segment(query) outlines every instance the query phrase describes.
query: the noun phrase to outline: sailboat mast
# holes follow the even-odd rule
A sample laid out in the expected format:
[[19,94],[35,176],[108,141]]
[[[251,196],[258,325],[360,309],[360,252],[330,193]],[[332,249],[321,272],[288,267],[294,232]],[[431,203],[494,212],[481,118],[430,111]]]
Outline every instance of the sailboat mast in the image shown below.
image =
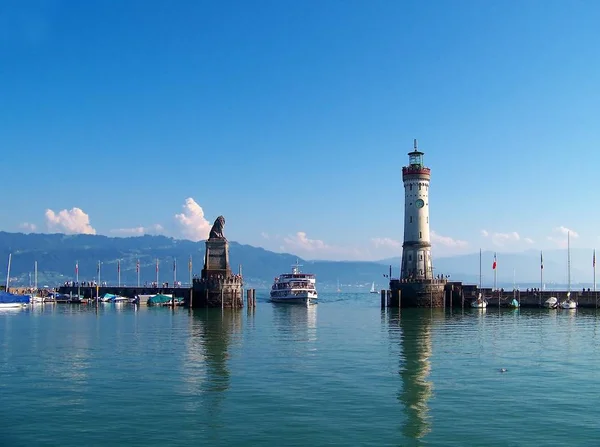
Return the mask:
[[34,287],[37,292],[38,285],[37,287],[37,274],[38,270],[37,269],[37,261],[34,261]]
[[9,287],[10,273],[11,261],[12,255],[13,254],[9,253],[8,264],[7,272],[6,285],[5,291],[8,292],[9,292]]
[[571,268],[570,249],[570,232],[567,233],[568,239],[568,293],[570,296],[571,286]]
[[479,265],[479,288],[481,291],[482,285],[482,251],[480,248]]

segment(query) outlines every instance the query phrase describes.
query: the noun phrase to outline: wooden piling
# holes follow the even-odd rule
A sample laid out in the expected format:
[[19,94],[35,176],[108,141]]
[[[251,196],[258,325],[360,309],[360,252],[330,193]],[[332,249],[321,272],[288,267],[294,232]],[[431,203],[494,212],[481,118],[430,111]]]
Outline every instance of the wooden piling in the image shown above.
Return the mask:
[[464,291],[461,286],[460,294],[461,298],[461,306],[464,311]]
[[400,290],[398,290],[398,308],[400,309],[402,307],[401,304],[402,291]]
[[386,290],[382,289],[380,292],[381,303],[381,307],[383,310],[386,306],[387,308],[386,297]]

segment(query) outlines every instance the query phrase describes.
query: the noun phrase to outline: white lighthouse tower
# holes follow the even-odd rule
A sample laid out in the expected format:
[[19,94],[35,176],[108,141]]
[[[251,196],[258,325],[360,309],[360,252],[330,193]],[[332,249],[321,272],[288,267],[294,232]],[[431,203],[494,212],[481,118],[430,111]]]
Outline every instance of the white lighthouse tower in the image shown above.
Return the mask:
[[415,138],[413,151],[408,153],[409,157],[409,165],[402,168],[402,173],[405,192],[405,209],[403,249],[401,269],[401,280],[416,281],[425,281],[433,279],[433,272],[431,254],[431,246],[429,220],[429,201],[430,169],[424,166],[423,161],[424,153],[418,150],[417,142]]

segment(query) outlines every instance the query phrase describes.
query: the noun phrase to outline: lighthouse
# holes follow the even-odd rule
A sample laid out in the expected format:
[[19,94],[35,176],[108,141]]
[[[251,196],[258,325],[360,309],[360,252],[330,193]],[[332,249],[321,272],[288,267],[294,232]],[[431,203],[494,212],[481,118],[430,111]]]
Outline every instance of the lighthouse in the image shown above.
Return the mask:
[[417,140],[415,138],[413,151],[408,153],[410,163],[402,168],[402,174],[405,196],[404,231],[401,271],[401,279],[408,280],[433,280],[429,218],[429,201],[430,169],[424,166],[423,158],[424,153],[418,150]]
[[409,158],[407,166],[402,167],[402,175],[405,197],[403,250],[399,278],[390,278],[390,288],[391,296],[388,302],[389,307],[443,307],[445,303],[444,297],[447,280],[443,278],[435,278],[433,274],[429,216],[429,191],[431,172],[424,164],[423,158],[424,153],[418,149],[416,138],[412,151],[408,153]]

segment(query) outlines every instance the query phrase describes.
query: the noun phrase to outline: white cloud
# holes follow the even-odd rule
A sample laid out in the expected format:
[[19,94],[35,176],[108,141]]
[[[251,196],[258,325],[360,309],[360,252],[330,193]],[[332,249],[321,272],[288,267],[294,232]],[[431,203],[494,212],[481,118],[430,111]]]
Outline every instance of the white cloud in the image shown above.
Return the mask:
[[509,232],[505,233],[495,232],[491,233],[485,230],[482,230],[481,233],[483,237],[490,239],[493,244],[500,247],[504,246],[508,243],[517,242],[521,240],[521,236],[516,232]]
[[328,249],[330,247],[321,240],[315,239],[309,239],[305,232],[300,231],[292,236],[284,237],[284,242],[287,244],[288,248],[298,248],[309,252]]
[[570,237],[577,238],[579,237],[579,234],[575,231],[566,227],[562,226],[561,226],[554,228],[554,232],[560,233],[564,235],[565,236],[570,235]]
[[318,239],[310,239],[305,232],[299,231],[294,234],[283,237],[276,235],[270,235],[270,240],[275,241],[281,241],[284,243],[279,243],[279,250],[283,252],[287,252],[300,255],[309,259],[365,259],[366,252],[356,247],[343,247],[332,245]]
[[155,224],[148,227],[144,227],[142,226],[130,228],[111,229],[110,232],[114,234],[126,236],[140,236],[146,234],[160,234],[164,232],[164,228],[159,224]]
[[523,239],[524,241],[525,242],[529,244],[533,244],[534,242],[535,241],[530,238],[527,237]]
[[451,238],[453,237],[438,235],[433,229],[430,233],[432,245],[440,245],[451,248],[465,248],[469,245],[467,241],[456,239]]
[[21,223],[19,226],[20,229],[24,230],[24,232],[31,233],[36,231],[37,227],[35,224],[24,222],[25,223]]
[[57,213],[49,209],[46,210],[45,215],[46,221],[49,231],[55,230],[67,234],[96,234],[96,230],[91,225],[89,215],[79,208],[75,207],[70,210],[64,209]]
[[548,236],[547,239],[555,244],[561,248],[566,248],[568,245],[568,234],[572,238],[578,238],[579,234],[573,230],[563,226],[560,226],[553,229],[553,233],[557,233],[561,236]]
[[390,238],[384,237],[382,238],[371,238],[371,242],[375,247],[376,248],[384,247],[389,248],[402,248],[402,242]]
[[212,224],[205,218],[203,208],[192,198],[187,198],[183,206],[183,212],[174,216],[177,221],[180,225],[183,236],[193,241],[207,240]]
[[261,237],[265,239],[270,239],[270,235],[269,234],[265,232],[261,232]]

